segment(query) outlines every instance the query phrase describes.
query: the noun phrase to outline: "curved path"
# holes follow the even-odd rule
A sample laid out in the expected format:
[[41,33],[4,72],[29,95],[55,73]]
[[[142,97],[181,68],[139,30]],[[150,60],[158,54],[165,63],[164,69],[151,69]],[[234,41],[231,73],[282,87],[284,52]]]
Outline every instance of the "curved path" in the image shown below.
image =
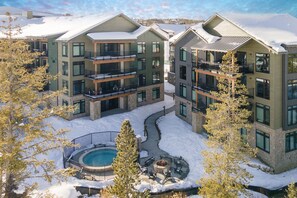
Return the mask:
[[[159,142],[161,138],[160,130],[159,129],[156,122],[160,117],[164,116],[164,111],[162,110],[147,117],[144,123],[146,127],[145,127],[147,130],[147,140],[141,143],[142,150],[144,150],[148,151],[148,156],[144,158],[141,158],[140,163],[142,164],[149,158],[154,156],[156,160],[160,155],[169,155],[168,153],[164,151],[159,148]],[[165,110],[166,115],[167,114],[174,111],[175,109],[175,105]]]

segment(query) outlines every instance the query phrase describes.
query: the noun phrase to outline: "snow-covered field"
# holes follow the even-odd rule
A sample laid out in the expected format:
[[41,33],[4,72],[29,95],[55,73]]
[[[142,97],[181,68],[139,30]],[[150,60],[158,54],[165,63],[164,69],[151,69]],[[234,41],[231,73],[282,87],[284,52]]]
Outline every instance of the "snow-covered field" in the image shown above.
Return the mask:
[[[202,135],[192,132],[191,126],[175,116],[174,112],[162,117],[158,120],[158,124],[161,131],[161,139],[159,147],[174,156],[181,156],[189,162],[190,172],[187,178],[183,181],[179,183],[163,186],[159,184],[151,185],[144,182],[138,187],[140,189],[149,188],[154,192],[167,190],[168,189],[192,187],[197,186],[197,181],[200,179],[204,172],[203,167],[203,159],[201,155],[201,151],[207,148],[205,144],[206,138]],[[131,122],[136,134],[143,136],[144,119],[153,113],[161,110],[164,105],[168,108],[172,106],[174,102],[171,97],[165,95],[165,101],[154,104],[141,107],[129,112],[120,114],[113,115],[92,121],[87,117],[76,119],[69,122],[57,117],[53,117],[47,120],[47,121],[52,123],[55,128],[67,128],[71,131],[67,134],[67,138],[72,139],[92,132],[112,130],[113,131],[118,131],[123,120],[128,118]],[[50,184],[41,181],[37,181],[40,185],[39,192],[42,192],[46,190],[60,197],[74,197],[78,195],[73,186],[84,186],[101,188],[112,183],[112,181],[95,182],[93,181],[80,180],[73,177],[70,177],[67,182],[60,184],[56,183]],[[254,178],[251,182],[251,185],[259,186],[271,189],[279,188],[296,180],[297,176],[297,168],[281,174],[273,175],[263,172],[255,168],[247,167],[248,171],[253,174]],[[62,168],[62,151],[53,151],[48,154],[48,158],[54,160],[58,168]],[[254,159],[252,163],[261,163]],[[146,152],[141,154],[145,156]]]
[[[174,156],[183,156],[188,162],[190,166],[190,172],[188,176],[185,180],[186,183],[190,183],[194,186],[196,186],[198,181],[201,177],[204,171],[202,162],[203,160],[201,153],[202,150],[207,148],[205,145],[206,138],[199,134],[192,132],[191,126],[177,117],[175,116],[174,112],[162,117],[158,120],[159,124],[158,124],[161,131],[161,135],[160,148],[166,151]],[[280,174],[269,174],[255,168],[249,167],[251,166],[246,166],[247,170],[255,177],[251,181],[250,185],[258,186],[263,187],[270,189],[277,189],[289,184],[290,183],[297,180],[297,168]],[[260,164],[262,163],[255,159],[254,159],[250,162]]]
[[169,81],[165,80],[164,87],[164,91],[168,93],[174,93],[175,91],[175,86],[167,82]]

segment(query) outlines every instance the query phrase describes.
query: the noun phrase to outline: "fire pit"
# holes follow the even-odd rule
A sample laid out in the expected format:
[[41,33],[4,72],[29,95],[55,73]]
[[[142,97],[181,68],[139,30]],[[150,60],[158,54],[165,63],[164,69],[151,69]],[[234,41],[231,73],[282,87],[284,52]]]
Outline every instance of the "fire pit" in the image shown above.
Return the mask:
[[163,159],[155,161],[155,164],[154,162],[153,166],[155,173],[162,173],[163,175],[164,171],[165,170],[169,170],[170,168],[170,162],[168,160]]

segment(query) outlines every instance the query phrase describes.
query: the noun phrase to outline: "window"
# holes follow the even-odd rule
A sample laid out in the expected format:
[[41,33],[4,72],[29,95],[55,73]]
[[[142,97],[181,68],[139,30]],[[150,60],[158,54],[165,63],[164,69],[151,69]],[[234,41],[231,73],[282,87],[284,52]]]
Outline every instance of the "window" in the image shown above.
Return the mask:
[[269,125],[270,123],[270,107],[262,104],[257,103],[256,106],[256,121],[264,124]]
[[180,86],[180,96],[186,98],[186,85],[181,83]]
[[206,51],[206,62],[210,62],[211,60],[211,52],[210,51]]
[[152,60],[152,67],[155,68],[159,68],[160,66],[160,57],[154,57]]
[[289,106],[288,109],[288,118],[287,123],[288,121],[288,126],[294,125],[297,124],[297,106]]
[[75,110],[73,114],[75,115],[76,114],[85,113],[85,100],[82,100],[78,101],[74,101],[73,104],[75,108]]
[[62,88],[65,89],[66,89],[65,93],[67,96],[69,92],[68,91],[68,81],[66,80],[62,80]]
[[192,80],[192,82],[196,82],[197,78],[196,80],[196,74],[195,70],[192,70],[192,76],[191,74]]
[[270,62],[269,54],[260,53],[256,53],[256,71],[259,72],[265,73],[269,73],[269,60]]
[[153,84],[158,83],[160,83],[160,72],[153,72],[152,77],[153,75]]
[[85,50],[85,44],[83,43],[73,43],[73,57],[79,57],[84,56]]
[[138,65],[138,70],[145,70],[146,68],[146,59],[144,58],[142,59],[138,59],[138,63],[137,61]]
[[157,88],[153,88],[152,91],[152,97],[153,99],[157,99],[160,98],[160,88],[159,87]]
[[73,95],[82,94],[84,93],[85,87],[85,81],[83,80],[75,80],[77,81],[73,81]]
[[145,42],[138,42],[137,45],[137,53],[140,54],[144,54],[145,52],[146,47]]
[[63,57],[67,57],[68,55],[68,47],[67,43],[62,43],[62,55]]
[[297,73],[297,54],[289,54],[288,57],[288,73]]
[[84,75],[85,71],[85,65],[84,61],[81,61],[77,62],[73,62],[73,76],[75,76]]
[[62,75],[68,76],[68,62],[62,62]]
[[269,80],[259,79],[257,77],[256,82],[256,96],[259,97],[267,99],[269,99],[270,93],[270,84]]
[[180,78],[186,80],[186,66],[180,66]]
[[180,61],[186,61],[186,50],[184,48],[180,48]]
[[269,153],[270,151],[270,136],[267,134],[258,130],[256,130],[256,147],[259,148],[264,151]]
[[153,42],[152,45],[152,52],[155,53],[160,53],[160,42]]
[[246,144],[247,142],[247,129],[245,128],[241,128],[240,131],[241,138],[243,143]]
[[291,133],[287,133],[285,137],[285,151],[288,152],[295,150],[297,150],[297,132],[293,132]]
[[146,101],[146,91],[140,91],[142,92],[138,92],[137,95],[138,101],[139,103],[142,102]]
[[297,80],[289,80],[288,83],[288,88],[287,86],[288,90],[288,97],[289,101],[291,99],[297,99]]
[[196,91],[194,90],[192,90],[192,101],[195,102],[196,102]]
[[63,99],[62,102],[62,106],[68,106],[69,105],[68,101]]
[[145,74],[139,74],[138,78],[138,82],[139,86],[145,86],[146,84],[146,78]]
[[197,59],[196,61],[197,55],[196,49],[192,49],[191,54],[192,63],[195,63],[196,65]]
[[180,115],[181,115],[185,117],[187,116],[187,107],[184,103],[180,103]]

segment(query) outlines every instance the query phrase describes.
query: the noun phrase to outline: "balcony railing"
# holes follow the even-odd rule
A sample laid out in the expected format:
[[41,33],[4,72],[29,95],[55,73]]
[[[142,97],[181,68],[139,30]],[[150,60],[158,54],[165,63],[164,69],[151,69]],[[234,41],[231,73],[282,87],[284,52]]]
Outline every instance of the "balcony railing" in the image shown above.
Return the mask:
[[132,58],[136,57],[136,51],[115,51],[101,52],[97,52],[95,53],[90,51],[86,51],[85,53],[85,57],[86,59],[97,60],[108,60],[119,59]]
[[239,66],[239,72],[242,73],[246,74],[250,74],[254,73],[254,64],[252,63],[250,64]]
[[203,61],[199,61],[196,65],[196,62],[192,62],[192,66],[198,68],[198,69],[209,70],[219,70],[220,68],[220,64],[222,63],[212,63]]
[[30,51],[35,52],[40,52],[41,54],[41,56],[48,56],[48,50],[44,50],[40,49],[36,48],[38,49],[33,49]]
[[195,102],[192,103],[192,111],[195,112],[203,112],[201,113],[206,114],[206,110],[207,108],[205,104],[201,101],[198,102],[198,107],[197,107]]
[[93,99],[97,99],[102,98],[113,96],[119,95],[127,93],[131,93],[136,91],[137,87],[136,85],[132,85],[128,86],[124,86],[117,88],[119,87],[114,87],[113,89],[109,90],[99,90],[97,93],[93,90],[89,89],[85,94],[85,96],[89,97]]
[[199,82],[198,87],[194,85],[193,87],[198,90],[208,93],[210,93],[212,91],[218,91],[218,88],[214,86],[210,86],[206,84],[200,83]]
[[85,72],[85,76],[88,78],[96,80],[101,79],[113,78],[125,76],[131,75],[135,75],[137,70],[136,67],[134,67],[132,68],[124,69],[123,71],[119,70],[110,70],[109,72],[97,74],[96,75],[95,71],[86,70]]

